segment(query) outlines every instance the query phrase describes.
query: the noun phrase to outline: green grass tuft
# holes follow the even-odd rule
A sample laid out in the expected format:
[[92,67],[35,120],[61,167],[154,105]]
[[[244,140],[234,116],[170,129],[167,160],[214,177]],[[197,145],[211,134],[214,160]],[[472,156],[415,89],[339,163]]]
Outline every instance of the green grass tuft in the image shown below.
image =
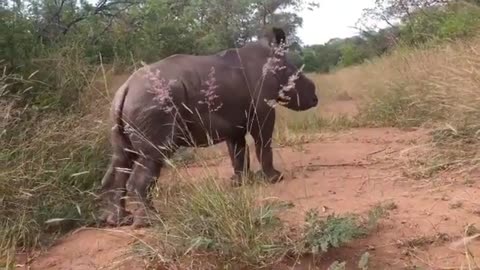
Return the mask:
[[160,209],[167,209],[159,216],[154,218],[157,224],[153,238],[157,240],[155,246],[159,247],[162,255],[173,259],[188,254],[207,252],[213,254],[222,261],[254,266],[269,265],[288,251],[288,245],[286,245],[283,224],[277,215],[290,205],[275,201],[258,202],[258,193],[253,187],[244,187],[236,189],[228,189],[213,179],[208,179],[195,184],[189,183],[178,188],[169,195],[161,195],[172,198]]

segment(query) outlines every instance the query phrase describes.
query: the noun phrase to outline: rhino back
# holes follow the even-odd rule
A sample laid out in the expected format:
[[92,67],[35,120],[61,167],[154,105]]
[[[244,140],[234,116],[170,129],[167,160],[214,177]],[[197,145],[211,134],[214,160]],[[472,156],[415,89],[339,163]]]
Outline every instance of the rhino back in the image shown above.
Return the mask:
[[[217,136],[219,140],[232,135],[246,125],[247,119],[252,116],[252,104],[259,104],[255,99],[255,94],[252,88],[256,87],[254,77],[261,75],[261,67],[258,56],[250,53],[233,49],[210,56],[174,55],[149,65],[150,74],[154,80],[161,79],[168,81],[176,81],[172,84],[171,91],[175,105],[180,111],[181,118],[187,123],[190,130],[197,139],[196,144],[205,144],[205,126],[209,127],[211,135]],[[152,125],[167,124],[175,120],[171,117],[165,116],[162,106],[155,100],[155,94],[151,90],[152,81],[148,77],[145,69],[141,69],[133,74],[129,82],[129,93],[125,100],[124,111],[131,119],[147,129],[152,129]],[[214,102],[210,108],[205,102]],[[213,100],[209,98],[208,93],[214,96]]]
[[176,67],[176,71],[184,86],[185,95],[183,101],[186,108],[181,114],[183,119],[187,124],[190,132],[195,141],[190,143],[197,145],[203,145],[207,143],[206,130],[207,128],[211,140],[220,141],[225,138],[233,135],[244,127],[249,116],[248,110],[251,109],[252,98],[244,71],[240,65],[238,60],[232,59],[228,61],[217,55],[211,56],[179,56],[167,59],[163,64],[170,67]]
[[185,93],[173,93],[176,97],[176,101],[181,101],[191,109],[197,109],[201,111],[205,106],[199,106],[208,101],[210,95],[216,96],[212,101],[221,113],[226,113],[229,115],[243,113],[245,108],[249,106],[252,100],[247,77],[241,63],[232,56],[228,57],[228,61],[222,57],[217,55],[202,56],[180,55],[176,55],[157,63],[154,67],[164,72],[167,78],[181,82],[182,89],[174,89],[176,91]]

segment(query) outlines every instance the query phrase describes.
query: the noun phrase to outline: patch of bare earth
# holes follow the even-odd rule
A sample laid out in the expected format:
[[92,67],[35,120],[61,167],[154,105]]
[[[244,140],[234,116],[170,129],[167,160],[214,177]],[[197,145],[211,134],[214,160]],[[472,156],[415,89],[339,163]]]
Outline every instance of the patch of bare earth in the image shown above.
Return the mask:
[[[421,129],[408,131],[389,128],[365,128],[333,133],[322,133],[315,142],[293,147],[275,148],[275,161],[277,168],[285,173],[285,181],[266,187],[264,191],[265,197],[275,197],[292,202],[295,206],[281,217],[289,224],[301,226],[306,209],[317,208],[324,214],[365,213],[380,203],[392,203],[396,206],[385,219],[380,220],[377,229],[365,238],[354,241],[342,248],[333,250],[325,255],[313,267],[311,258],[302,258],[297,263],[285,262],[274,269],[326,269],[335,260],[348,262],[347,269],[356,269],[359,258],[367,250],[370,254],[370,269],[463,269],[470,269],[468,263],[474,266],[475,258],[480,257],[480,243],[473,241],[468,245],[473,258],[467,260],[465,245],[459,242],[465,235],[465,228],[470,224],[480,224],[480,206],[478,202],[480,181],[472,176],[468,179],[452,173],[428,180],[409,179],[403,171],[403,152],[427,139],[426,131]],[[137,258],[132,258],[128,256],[133,243],[142,238],[146,232],[122,228],[114,230],[83,229],[67,236],[32,262],[31,269],[144,269],[144,263]],[[216,174],[227,182],[232,170],[229,160],[209,163],[209,174]],[[205,173],[205,167],[194,164],[180,171],[183,176],[194,181]],[[340,113],[351,112],[352,101],[336,101],[340,103],[328,105],[328,113],[335,113],[335,108],[340,108]],[[168,171],[163,174],[160,184],[174,178]],[[226,153],[223,145],[216,148]],[[258,164],[253,162],[254,169],[258,169]],[[256,160],[252,152],[252,161]]]

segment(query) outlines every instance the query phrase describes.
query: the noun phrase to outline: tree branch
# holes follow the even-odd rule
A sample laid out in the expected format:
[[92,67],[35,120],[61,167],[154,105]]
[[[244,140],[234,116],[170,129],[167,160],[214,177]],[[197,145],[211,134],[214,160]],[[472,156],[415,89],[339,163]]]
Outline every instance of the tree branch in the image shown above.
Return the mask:
[[120,11],[124,11],[133,6],[140,4],[143,1],[131,0],[132,1],[126,0],[121,0],[108,2],[108,0],[100,0],[97,4],[93,12],[87,13],[80,16],[74,19],[70,22],[66,24],[62,34],[67,34],[73,26],[86,19],[92,16],[98,15],[102,15],[110,17],[115,17],[122,12],[118,12],[114,14],[108,12],[114,7],[118,5],[127,5]]

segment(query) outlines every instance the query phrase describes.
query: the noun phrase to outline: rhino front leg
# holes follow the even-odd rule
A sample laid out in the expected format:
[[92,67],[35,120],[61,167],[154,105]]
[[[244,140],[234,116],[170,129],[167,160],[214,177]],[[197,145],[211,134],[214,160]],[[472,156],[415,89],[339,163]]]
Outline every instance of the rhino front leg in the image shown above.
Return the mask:
[[271,112],[268,117],[257,123],[252,125],[252,129],[251,133],[253,138],[255,142],[255,150],[257,158],[261,166],[263,174],[267,177],[269,182],[274,183],[281,181],[283,178],[282,174],[274,168],[273,161],[273,154],[271,145],[275,121],[275,116],[274,112]]
[[133,171],[127,183],[127,189],[131,194],[135,209],[133,212],[133,227],[138,228],[147,226],[149,223],[147,214],[153,207],[150,196],[152,189],[155,185],[157,178],[159,177],[162,166],[162,162],[147,158],[142,157],[135,163]]
[[245,138],[245,134],[233,139],[227,139],[226,143],[227,143],[228,150],[234,172],[234,174],[231,178],[233,181],[235,186],[238,186],[242,184],[242,179],[244,175],[249,173],[250,169],[250,161],[249,154]]
[[273,154],[271,146],[271,143],[266,143],[256,142],[255,145],[256,151],[256,155],[261,165],[262,171],[263,173],[267,178],[269,182],[274,183],[281,181],[283,178],[282,173],[277,170],[274,168],[273,163]]

